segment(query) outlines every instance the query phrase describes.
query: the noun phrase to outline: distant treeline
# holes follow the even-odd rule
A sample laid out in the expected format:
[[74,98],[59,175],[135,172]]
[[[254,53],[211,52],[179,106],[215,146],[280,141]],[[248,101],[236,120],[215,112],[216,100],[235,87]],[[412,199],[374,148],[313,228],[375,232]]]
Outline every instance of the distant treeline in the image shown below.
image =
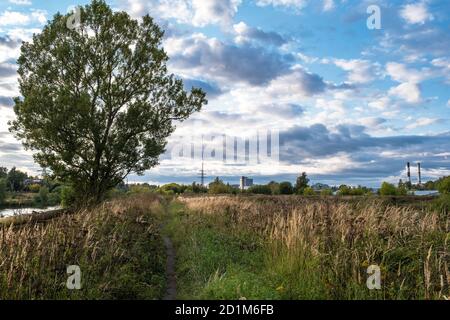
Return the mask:
[[143,184],[126,186],[122,186],[122,191],[125,187],[129,192],[134,193],[144,191],[152,191],[168,195],[190,193],[198,194],[202,193],[215,194],[237,194],[242,193],[266,195],[300,195],[311,196],[318,195],[327,196],[331,195],[348,196],[361,196],[377,194],[384,196],[403,196],[408,195],[409,190],[438,190],[443,194],[450,193],[450,177],[442,178],[436,181],[432,181],[420,186],[409,185],[400,181],[398,186],[384,181],[378,190],[362,186],[354,186],[344,185],[330,187],[325,185],[318,185],[310,186],[306,173],[302,173],[297,179],[295,185],[288,181],[282,182],[277,182],[273,181],[267,184],[254,185],[245,190],[239,188],[224,182],[218,177],[208,185],[208,187],[195,183],[187,185],[172,183],[161,186]]

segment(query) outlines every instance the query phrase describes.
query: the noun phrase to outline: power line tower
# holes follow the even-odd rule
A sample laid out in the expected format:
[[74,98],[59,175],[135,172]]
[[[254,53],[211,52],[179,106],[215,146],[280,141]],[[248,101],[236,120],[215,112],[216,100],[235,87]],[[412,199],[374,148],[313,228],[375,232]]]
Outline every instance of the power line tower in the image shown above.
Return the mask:
[[201,173],[201,185],[203,188],[204,184],[205,173],[204,170],[204,151],[203,134],[202,136],[202,150],[201,154],[202,160],[201,171],[200,175]]

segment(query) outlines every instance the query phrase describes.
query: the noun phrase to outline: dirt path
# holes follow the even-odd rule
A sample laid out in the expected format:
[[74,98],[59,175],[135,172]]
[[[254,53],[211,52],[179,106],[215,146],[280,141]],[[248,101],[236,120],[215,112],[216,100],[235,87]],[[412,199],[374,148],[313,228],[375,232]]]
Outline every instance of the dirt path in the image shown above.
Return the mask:
[[166,293],[163,300],[175,300],[177,296],[177,292],[176,285],[177,285],[175,269],[175,263],[176,257],[175,252],[172,241],[169,237],[165,236],[164,235],[163,239],[166,250],[167,259],[166,264],[166,276],[167,280]]

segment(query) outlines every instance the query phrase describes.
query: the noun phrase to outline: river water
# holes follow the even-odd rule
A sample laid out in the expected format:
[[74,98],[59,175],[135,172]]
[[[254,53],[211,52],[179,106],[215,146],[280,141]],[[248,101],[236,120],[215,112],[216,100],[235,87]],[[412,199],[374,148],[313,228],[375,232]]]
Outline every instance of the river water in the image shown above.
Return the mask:
[[40,208],[30,208],[32,207],[24,208],[16,208],[4,209],[0,209],[0,217],[7,217],[11,216],[18,215],[30,214],[34,212],[43,212],[61,209],[61,207],[59,206],[52,206],[54,207]]

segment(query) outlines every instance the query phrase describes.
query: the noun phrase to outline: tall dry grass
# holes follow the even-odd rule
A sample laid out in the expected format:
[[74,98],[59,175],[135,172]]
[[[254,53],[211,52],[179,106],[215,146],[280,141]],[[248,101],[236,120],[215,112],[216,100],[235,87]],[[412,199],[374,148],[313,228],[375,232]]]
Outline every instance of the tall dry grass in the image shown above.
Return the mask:
[[[75,213],[63,215],[42,223],[31,221],[22,225],[11,224],[7,227],[0,227],[0,299],[62,299],[71,298],[75,299],[156,298],[161,294],[164,270],[163,257],[159,256],[162,246],[156,216],[161,209],[161,199],[150,194],[112,201],[91,209],[86,209]],[[79,265],[82,273],[82,290],[69,291],[65,286],[68,276],[66,272],[69,265]]]
[[[227,217],[231,224],[222,227],[232,230],[245,230],[259,234],[267,242],[268,254],[274,271],[283,274],[286,278],[286,286],[291,287],[291,299],[301,296],[337,299],[373,298],[382,299],[446,299],[449,295],[450,277],[449,266],[450,230],[448,214],[406,206],[399,207],[387,204],[375,199],[348,202],[329,199],[311,199],[299,197],[274,197],[266,196],[244,197],[218,196],[214,197],[183,197],[179,199],[192,211],[211,216]],[[381,267],[382,283],[382,290],[368,290],[366,286],[368,265],[377,265]],[[309,295],[311,290],[315,290],[315,294]]]

